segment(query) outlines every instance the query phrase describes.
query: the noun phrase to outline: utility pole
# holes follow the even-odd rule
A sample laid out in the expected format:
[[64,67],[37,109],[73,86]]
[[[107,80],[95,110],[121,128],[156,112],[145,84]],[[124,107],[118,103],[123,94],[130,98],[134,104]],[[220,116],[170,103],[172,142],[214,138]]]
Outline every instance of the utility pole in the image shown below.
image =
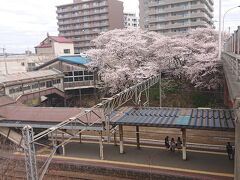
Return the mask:
[[162,72],[161,70],[159,81],[159,105],[161,109],[162,106]]
[[5,50],[7,49],[3,48],[2,47],[3,53],[3,59],[5,64],[5,68],[6,76],[8,74],[7,61],[6,63]]

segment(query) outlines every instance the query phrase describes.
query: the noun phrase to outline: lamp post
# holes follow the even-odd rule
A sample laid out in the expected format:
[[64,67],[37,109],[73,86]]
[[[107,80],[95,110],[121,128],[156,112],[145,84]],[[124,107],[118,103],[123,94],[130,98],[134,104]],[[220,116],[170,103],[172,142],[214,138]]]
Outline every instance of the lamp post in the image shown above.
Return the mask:
[[225,29],[224,30],[225,25],[225,18],[227,13],[232,10],[238,8],[240,8],[240,5],[237,6],[232,8],[231,8],[226,11],[223,16],[223,32]]
[[219,49],[218,58],[220,61],[221,59],[221,55],[222,41],[222,31],[221,30],[222,20],[221,15],[222,17],[222,12],[221,7],[222,9],[221,5],[222,7],[222,0],[219,0],[219,42],[218,49],[219,47],[218,51]]

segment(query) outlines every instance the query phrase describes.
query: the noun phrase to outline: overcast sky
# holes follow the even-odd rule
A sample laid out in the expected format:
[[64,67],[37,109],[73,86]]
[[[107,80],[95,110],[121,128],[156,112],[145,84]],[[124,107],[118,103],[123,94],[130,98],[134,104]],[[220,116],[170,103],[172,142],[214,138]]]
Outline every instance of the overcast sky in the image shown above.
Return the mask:
[[[60,5],[65,4],[72,3],[72,0],[1,0],[0,13],[0,48],[5,47],[7,50],[7,52],[18,53],[24,52],[26,49],[33,50],[34,46],[35,46],[45,38],[48,31],[52,35],[57,35],[56,5]],[[240,23],[240,8],[236,8],[228,13],[225,19],[225,24],[226,30],[231,26],[231,30],[235,30]],[[126,12],[134,12],[139,13],[138,8],[138,0],[121,0],[124,1],[124,7]],[[222,12],[224,12],[230,8],[240,5],[240,0],[222,0],[223,7]],[[218,21],[218,0],[214,0],[215,6],[214,20]],[[218,22],[215,22],[216,27],[218,27]]]

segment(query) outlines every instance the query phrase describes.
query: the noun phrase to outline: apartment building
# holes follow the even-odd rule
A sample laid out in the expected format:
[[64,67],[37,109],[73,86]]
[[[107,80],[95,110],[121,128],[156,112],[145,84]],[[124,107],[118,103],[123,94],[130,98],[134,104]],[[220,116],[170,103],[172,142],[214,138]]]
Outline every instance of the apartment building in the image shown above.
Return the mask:
[[93,45],[91,41],[99,35],[99,33],[114,29],[124,28],[123,2],[116,0],[73,0],[73,4],[69,4],[57,6],[57,10],[58,28],[60,36],[63,36],[69,39],[72,39],[74,43],[74,50],[75,54],[81,53],[93,47]]
[[135,13],[124,13],[124,24],[125,28],[129,28],[131,27],[138,28],[139,26],[139,17],[137,17]]
[[159,32],[168,35],[176,34],[180,32],[186,32],[191,29],[199,27],[203,27],[212,26],[213,24],[212,17],[213,19],[213,7],[214,3],[213,0],[139,0],[140,16],[140,26],[142,29]]

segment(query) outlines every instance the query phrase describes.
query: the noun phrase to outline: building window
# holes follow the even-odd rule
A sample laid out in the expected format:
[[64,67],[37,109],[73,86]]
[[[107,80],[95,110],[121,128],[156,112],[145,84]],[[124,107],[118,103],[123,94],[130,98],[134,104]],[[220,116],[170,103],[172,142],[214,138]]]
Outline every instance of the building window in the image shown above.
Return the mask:
[[82,76],[83,75],[83,71],[74,71],[74,76]]
[[64,54],[70,54],[70,49],[64,49]]
[[74,77],[74,81],[83,81],[83,77]]
[[46,86],[45,82],[40,82],[39,85],[39,87],[45,87]]
[[93,72],[89,71],[84,71],[84,75],[93,75]]
[[70,78],[64,78],[64,82],[73,82],[73,78],[72,77]]
[[32,89],[36,89],[40,86],[38,85],[40,84],[36,83],[32,85]]
[[48,88],[53,86],[52,81],[47,81],[46,84],[47,89]]
[[93,76],[84,76],[84,80],[86,81],[93,80]]
[[53,83],[53,85],[58,84],[62,83],[61,82],[61,80],[60,79],[57,79],[52,81]]
[[63,73],[65,74],[64,82],[66,83],[71,82],[88,81],[92,80],[94,79],[93,74],[93,72],[89,71],[73,71],[71,72],[67,72]]
[[64,72],[64,75],[67,76],[73,76],[73,72]]

